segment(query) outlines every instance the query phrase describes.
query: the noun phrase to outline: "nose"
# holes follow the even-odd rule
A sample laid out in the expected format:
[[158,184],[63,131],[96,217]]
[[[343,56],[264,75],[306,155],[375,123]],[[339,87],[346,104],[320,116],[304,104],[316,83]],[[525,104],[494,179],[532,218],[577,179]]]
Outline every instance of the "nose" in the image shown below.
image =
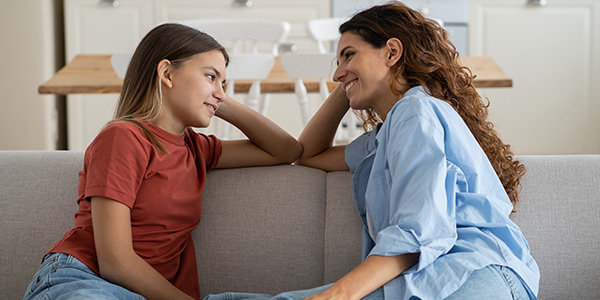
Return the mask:
[[338,82],[342,82],[343,80],[343,78],[346,74],[345,69],[344,69],[342,64],[338,64],[338,65],[333,75],[333,81]]
[[223,85],[218,85],[214,93],[214,97],[216,98],[218,102],[223,102],[226,97],[226,93],[225,93]]

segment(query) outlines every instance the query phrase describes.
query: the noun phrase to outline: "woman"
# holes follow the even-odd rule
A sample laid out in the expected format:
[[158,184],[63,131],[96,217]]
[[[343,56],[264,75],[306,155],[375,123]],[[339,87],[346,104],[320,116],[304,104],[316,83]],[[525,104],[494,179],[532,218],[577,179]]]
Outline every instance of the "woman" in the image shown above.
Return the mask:
[[[363,262],[326,291],[309,299],[326,299],[333,295],[348,295],[350,299],[358,299],[383,286],[385,299],[402,299],[535,299],[538,290],[539,270],[519,229],[508,217],[517,201],[519,180],[525,171],[523,165],[513,159],[510,147],[501,141],[487,117],[487,108],[474,88],[470,71],[457,63],[458,54],[441,27],[401,3],[394,2],[362,11],[340,27],[342,35],[338,45],[338,67],[333,78],[341,84],[316,115],[298,139],[305,149],[297,163],[329,170],[348,170],[353,171],[355,200],[364,223]],[[330,147],[336,126],[348,107],[362,111],[366,126],[375,127],[347,146]]]
[[[133,55],[125,77],[114,119],[98,135],[85,152],[83,169],[79,174],[79,210],[75,216],[75,225],[49,250],[26,292],[25,299],[198,299],[200,295],[193,242],[190,234],[200,222],[201,198],[208,169],[289,163],[300,155],[301,147],[295,139],[264,117],[227,96],[223,91],[229,54],[209,35],[183,25],[163,24],[150,31],[142,40]],[[243,131],[250,140],[221,141],[215,137],[194,132],[190,127],[207,127],[215,114]]]
[[[414,299],[536,299],[539,277],[538,267],[520,230],[509,218],[518,197],[519,178],[524,174],[524,166],[513,159],[509,146],[502,142],[487,119],[487,108],[474,88],[470,71],[457,63],[458,54],[440,26],[399,2],[394,2],[374,7],[359,13],[340,26],[341,37],[337,49],[338,66],[333,80],[341,82],[309,123],[299,138],[305,150],[296,163],[331,171],[349,170],[354,173],[353,186],[356,204],[364,225],[362,250],[363,262],[332,285],[278,295],[274,299]],[[349,108],[360,110],[369,131],[346,146],[332,146],[336,128]],[[234,294],[236,300],[248,297]]]

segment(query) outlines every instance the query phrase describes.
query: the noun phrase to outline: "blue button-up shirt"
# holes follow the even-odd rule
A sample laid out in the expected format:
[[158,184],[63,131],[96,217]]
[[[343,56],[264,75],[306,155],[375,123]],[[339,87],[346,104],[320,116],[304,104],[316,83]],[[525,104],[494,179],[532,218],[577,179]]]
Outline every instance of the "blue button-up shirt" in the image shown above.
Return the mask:
[[394,105],[383,123],[358,138],[345,148],[345,161],[354,174],[353,185],[356,204],[364,225],[362,249],[363,259],[370,255],[393,256],[408,253],[420,253],[418,263],[384,286],[385,299],[408,299],[414,296],[423,299],[443,299],[457,290],[467,279],[472,272],[492,264],[508,266],[518,274],[534,299],[537,294],[539,281],[539,269],[519,228],[508,218],[513,207],[501,183],[487,157],[462,119],[449,104],[426,94],[422,87],[414,87],[405,93],[404,97]]

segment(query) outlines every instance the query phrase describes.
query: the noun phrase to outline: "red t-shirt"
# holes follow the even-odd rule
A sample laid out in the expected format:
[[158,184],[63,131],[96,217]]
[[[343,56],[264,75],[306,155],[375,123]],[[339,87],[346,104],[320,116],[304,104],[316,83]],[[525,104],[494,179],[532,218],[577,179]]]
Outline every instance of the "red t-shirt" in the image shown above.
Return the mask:
[[207,170],[214,168],[221,153],[221,143],[216,137],[199,134],[188,128],[183,136],[175,136],[147,122],[141,123],[162,141],[169,154],[160,154],[152,145],[142,130],[137,126],[129,122],[113,122],[101,131],[85,152],[83,170],[79,171],[78,201],[79,209],[75,216],[74,228],[67,232],[47,253],[60,252],[73,255],[99,274],[99,269],[95,250],[89,198],[93,196],[103,196],[127,205],[131,210],[132,239],[135,252],[178,288],[195,298],[200,298],[194,247],[190,233],[196,228],[200,221],[202,204],[201,197],[205,183]]

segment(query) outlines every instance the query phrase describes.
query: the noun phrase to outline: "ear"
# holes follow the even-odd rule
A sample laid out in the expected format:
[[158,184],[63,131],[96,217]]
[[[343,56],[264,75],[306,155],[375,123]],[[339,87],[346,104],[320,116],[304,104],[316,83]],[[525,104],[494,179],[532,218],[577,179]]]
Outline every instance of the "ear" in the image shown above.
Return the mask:
[[157,68],[157,72],[161,82],[166,85],[169,89],[173,87],[172,74],[172,70],[170,61],[166,59],[162,59],[158,64]]
[[399,39],[395,38],[390,38],[386,43],[386,48],[388,57],[387,58],[387,64],[388,66],[392,66],[397,63],[400,58],[402,57],[403,51],[403,47],[402,43]]

